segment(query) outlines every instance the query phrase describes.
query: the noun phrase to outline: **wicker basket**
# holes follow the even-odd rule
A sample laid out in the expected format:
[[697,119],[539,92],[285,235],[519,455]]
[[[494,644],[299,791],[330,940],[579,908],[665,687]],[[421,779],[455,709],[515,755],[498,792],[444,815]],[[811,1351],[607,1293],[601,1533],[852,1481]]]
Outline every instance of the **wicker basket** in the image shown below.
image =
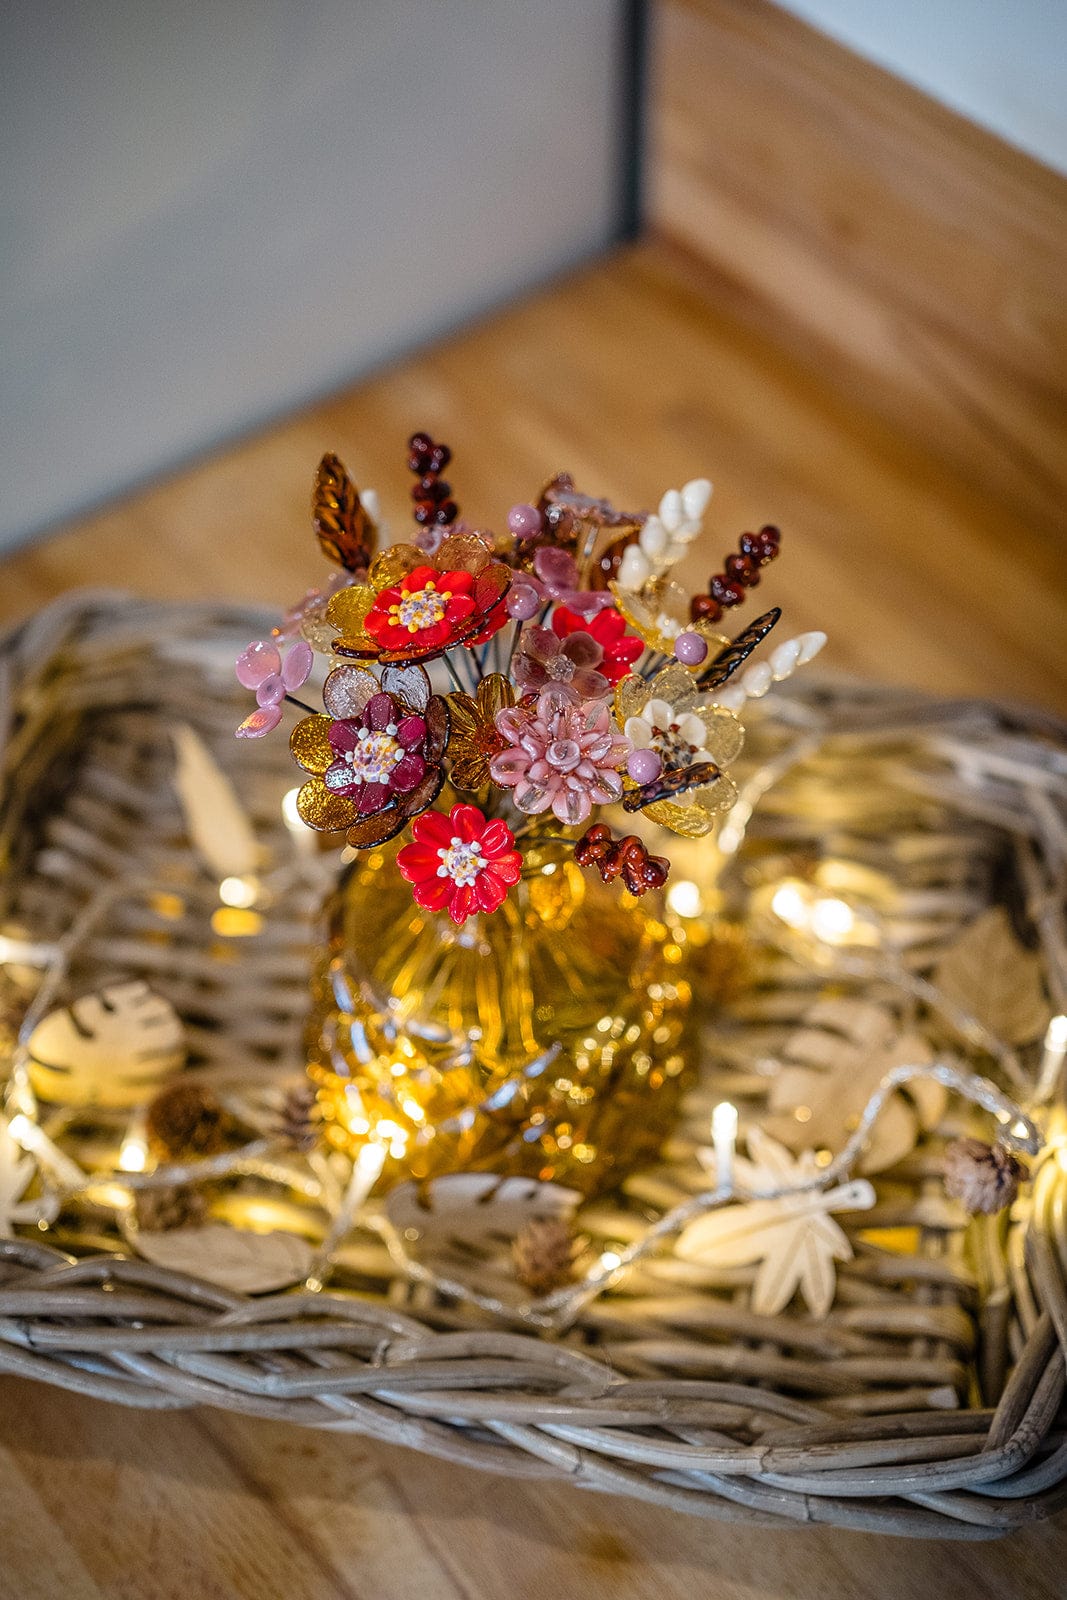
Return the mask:
[[[1010,1224],[965,1228],[941,1197],[938,1156],[943,1128],[878,1183],[878,1208],[849,1226],[856,1255],[841,1267],[834,1310],[820,1323],[795,1310],[764,1318],[749,1310],[750,1276],[649,1254],[555,1337],[445,1295],[405,1273],[378,1235],[359,1228],[339,1256],[332,1292],[243,1297],[128,1255],[104,1224],[54,1248],[39,1235],[0,1241],[0,1370],[137,1407],[208,1405],[399,1442],[450,1460],[527,1478],[550,1478],[758,1526],[811,1522],[919,1536],[991,1537],[1051,1512],[1067,1500],[1067,1431],[1062,1410],[1067,1346],[1067,1175],[1056,1148],[1042,1159],[1033,1198],[1017,1204]],[[329,858],[296,846],[282,821],[281,798],[294,780],[283,744],[233,745],[238,708],[229,662],[264,619],[237,609],[153,606],[109,594],[78,594],[61,601],[5,639],[0,655],[2,925],[64,948],[63,994],[78,993],[117,973],[147,977],[184,1015],[195,1073],[221,1089],[298,1070],[308,962]],[[1067,740],[1049,720],[972,703],[938,704],[901,691],[802,685],[753,734],[773,786],[759,807],[745,850],[800,852],[829,835],[860,859],[890,837],[882,865],[902,891],[901,960],[919,979],[961,922],[937,887],[950,878],[970,915],[992,896],[1013,906],[1039,943],[1057,1010],[1064,1004],[1063,841]],[[628,1240],[701,1184],[693,1156],[712,1103],[724,1093],[756,1109],[766,1088],[736,1049],[743,1031],[795,1013],[827,979],[781,960],[731,1038],[708,1037],[706,1074],[661,1165],[582,1213],[581,1228],[599,1246]],[[172,725],[191,722],[238,785],[271,861],[272,909],[254,937],[225,939],[210,930],[219,887],[187,838],[173,783]],[[872,1228],[912,1230],[913,1248],[886,1248],[863,1233]]]

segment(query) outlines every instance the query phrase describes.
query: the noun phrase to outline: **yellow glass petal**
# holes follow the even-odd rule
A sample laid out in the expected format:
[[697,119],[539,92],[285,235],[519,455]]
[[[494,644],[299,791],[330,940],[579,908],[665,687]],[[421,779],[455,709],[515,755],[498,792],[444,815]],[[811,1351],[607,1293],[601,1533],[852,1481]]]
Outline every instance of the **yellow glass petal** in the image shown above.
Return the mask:
[[317,653],[328,655],[332,652],[333,642],[338,632],[337,627],[327,622],[320,617],[306,619],[301,625],[300,630],[302,636]]
[[331,832],[348,827],[358,814],[354,801],[328,791],[320,777],[313,777],[301,787],[297,795],[296,808],[299,816],[308,826],[318,831]]
[[326,611],[326,619],[333,627],[335,636],[339,633],[349,637],[355,637],[361,635],[364,620],[376,598],[376,593],[369,585],[359,584],[344,588],[332,597]]
[[714,816],[697,805],[681,806],[672,801],[661,801],[643,808],[642,814],[655,823],[681,836],[694,839],[706,836],[714,827]]
[[654,692],[649,683],[636,674],[631,673],[620,680],[615,692],[615,709],[617,722],[621,728],[629,717],[639,716],[648,700],[653,697]]
[[406,575],[418,567],[434,564],[425,554],[412,545],[405,543],[389,546],[377,556],[370,570],[370,584],[376,593],[401,582]]
[[455,788],[470,792],[477,792],[489,783],[489,773],[488,762],[485,757],[465,750],[453,763],[449,775],[451,784]]
[[703,722],[706,732],[705,748],[718,766],[728,766],[739,754],[744,742],[744,728],[735,714],[715,704],[710,706],[697,703],[688,708]]
[[322,775],[337,757],[329,742],[328,734],[332,719],[324,715],[314,714],[303,719],[294,728],[290,737],[290,748],[295,759],[305,770],[317,775]]

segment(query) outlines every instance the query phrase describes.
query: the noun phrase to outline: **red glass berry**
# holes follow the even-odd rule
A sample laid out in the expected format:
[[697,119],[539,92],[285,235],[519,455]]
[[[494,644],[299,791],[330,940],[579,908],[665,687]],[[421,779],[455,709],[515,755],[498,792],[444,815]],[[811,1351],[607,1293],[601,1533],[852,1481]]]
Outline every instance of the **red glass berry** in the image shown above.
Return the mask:
[[690,604],[691,619],[695,622],[699,621],[716,622],[720,620],[723,614],[722,607],[710,594],[697,594],[692,597]]
[[433,441],[427,433],[420,431],[413,434],[408,442],[409,449],[413,452],[429,452],[433,447]]
[[743,554],[730,554],[724,564],[724,571],[727,578],[746,587],[758,584],[759,580],[759,571],[757,562],[747,555]]

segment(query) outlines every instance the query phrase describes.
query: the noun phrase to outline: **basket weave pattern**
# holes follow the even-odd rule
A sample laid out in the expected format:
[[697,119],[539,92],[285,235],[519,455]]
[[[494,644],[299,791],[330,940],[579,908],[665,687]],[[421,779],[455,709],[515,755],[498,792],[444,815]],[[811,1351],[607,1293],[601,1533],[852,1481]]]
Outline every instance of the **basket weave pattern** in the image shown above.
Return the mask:
[[[753,1314],[745,1274],[648,1256],[554,1340],[511,1328],[407,1280],[378,1239],[360,1229],[339,1259],[335,1292],[246,1298],[119,1253],[115,1239],[79,1259],[30,1238],[0,1241],[0,1369],[133,1406],[158,1408],[205,1404],[403,1443],[447,1459],[522,1477],[552,1477],[756,1526],[808,1521],[922,1536],[990,1537],[1067,1502],[1067,1434],[1063,1409],[1067,1316],[1062,1208],[1067,1175],[1005,1233],[982,1230],[983,1270],[963,1258],[958,1229],[934,1213],[938,1163],[921,1146],[855,1227],[917,1228],[919,1249],[898,1255],[854,1241],[828,1319]],[[318,899],[314,870],[280,877],[263,932],[221,951],[205,930],[217,887],[186,839],[173,786],[172,722],[189,720],[236,779],[266,847],[281,861],[292,846],[280,820],[280,798],[293,781],[283,746],[231,744],[237,706],[227,663],[263,620],[238,610],[146,606],[105,594],[63,601],[8,638],[0,651],[0,725],[4,741],[0,829],[3,919],[41,939],[57,939],[103,881],[130,882],[73,953],[69,981],[75,994],[119,973],[147,977],[184,1015],[194,1070],[216,1086],[295,1069]],[[1012,860],[1019,878],[1049,883],[1040,827],[987,802],[959,807],[932,748],[939,737],[1017,737],[1034,750],[1051,729],[976,706],[929,707],[917,697],[882,690],[804,691],[786,698],[800,717],[815,704],[838,744],[813,751],[767,805],[764,839],[795,843],[814,827],[808,792],[833,790],[839,813],[815,820],[844,834],[857,825],[831,764],[909,760],[902,788],[950,818],[976,895]],[[649,1219],[701,1186],[692,1151],[721,1093],[759,1106],[760,1085],[708,1041],[717,1087],[698,1086],[662,1166],[633,1178],[620,1198],[584,1210],[580,1223],[595,1245],[632,1238]],[[163,920],[152,895],[170,885],[180,896]],[[919,886],[930,872],[900,861],[899,876]],[[927,719],[931,736],[900,733]]]

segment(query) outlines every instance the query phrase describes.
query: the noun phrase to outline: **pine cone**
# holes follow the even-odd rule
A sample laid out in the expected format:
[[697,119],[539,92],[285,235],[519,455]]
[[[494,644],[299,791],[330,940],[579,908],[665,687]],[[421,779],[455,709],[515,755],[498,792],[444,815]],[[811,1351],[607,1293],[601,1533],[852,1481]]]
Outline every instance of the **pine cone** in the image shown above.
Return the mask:
[[277,1125],[277,1133],[298,1151],[306,1153],[313,1149],[319,1141],[321,1130],[321,1114],[314,1085],[305,1081],[289,1088],[285,1095]]
[[526,1223],[514,1240],[512,1248],[513,1265],[517,1279],[537,1298],[570,1281],[572,1276],[577,1244],[569,1222],[556,1218],[534,1219]]
[[201,1193],[193,1186],[174,1187],[140,1190],[136,1192],[135,1202],[137,1226],[143,1232],[163,1232],[187,1226],[197,1226],[205,1220],[206,1206]]
[[965,1137],[949,1145],[944,1153],[944,1180],[946,1193],[959,1201],[970,1214],[993,1214],[1009,1206],[1016,1197],[1020,1183],[1029,1179],[1029,1169],[1001,1144],[992,1146],[976,1138]]
[[160,1091],[149,1104],[146,1115],[146,1132],[149,1149],[158,1163],[208,1158],[224,1149],[236,1131],[234,1120],[211,1091],[194,1081],[180,1080]]

